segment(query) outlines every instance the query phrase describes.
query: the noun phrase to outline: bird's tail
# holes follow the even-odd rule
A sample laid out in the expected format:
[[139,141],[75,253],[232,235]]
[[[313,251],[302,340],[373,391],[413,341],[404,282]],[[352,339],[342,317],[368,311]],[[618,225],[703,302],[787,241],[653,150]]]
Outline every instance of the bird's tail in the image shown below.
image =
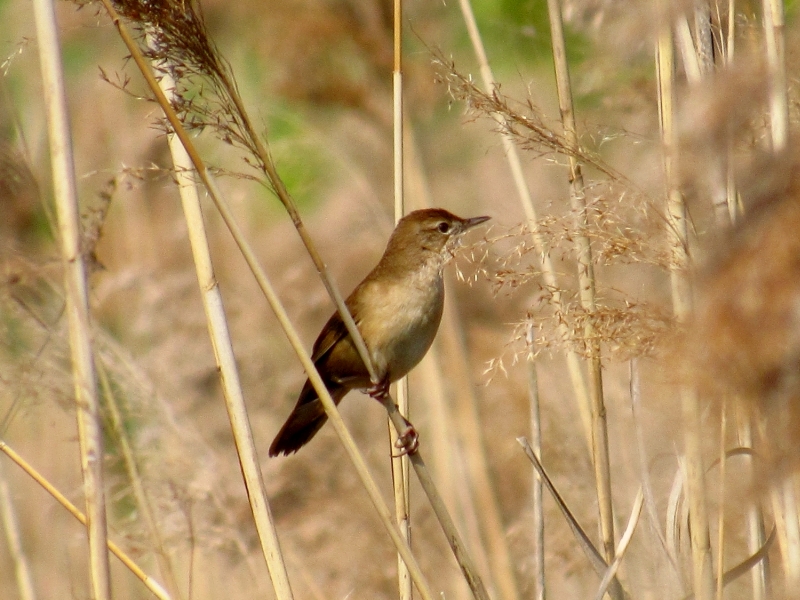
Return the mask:
[[[321,402],[309,381],[306,381],[297,403],[294,409],[272,443],[269,449],[269,456],[286,455],[296,452],[313,438],[327,420],[327,415]],[[345,387],[328,384],[328,388],[334,401],[337,405],[349,390]]]

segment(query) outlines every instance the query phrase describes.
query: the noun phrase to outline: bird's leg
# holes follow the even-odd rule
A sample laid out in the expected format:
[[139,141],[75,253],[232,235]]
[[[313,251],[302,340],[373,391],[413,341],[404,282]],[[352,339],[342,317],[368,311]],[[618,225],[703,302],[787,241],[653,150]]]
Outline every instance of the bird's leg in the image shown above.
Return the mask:
[[392,458],[398,458],[405,455],[412,455],[417,452],[419,445],[419,436],[414,426],[404,417],[400,415],[405,423],[406,427],[399,433],[394,445],[401,451]]
[[398,437],[394,445],[400,450],[399,454],[392,456],[396,458],[405,455],[413,455],[417,451],[419,444],[419,437],[418,433],[412,424],[400,413],[398,408],[389,394],[390,379],[387,373],[381,381],[371,386],[365,390],[370,396],[383,404],[389,413],[397,412],[402,419],[405,425],[402,429],[398,429]]
[[374,383],[364,391],[371,397],[382,402],[384,398],[389,396],[390,381],[388,373],[378,383]]

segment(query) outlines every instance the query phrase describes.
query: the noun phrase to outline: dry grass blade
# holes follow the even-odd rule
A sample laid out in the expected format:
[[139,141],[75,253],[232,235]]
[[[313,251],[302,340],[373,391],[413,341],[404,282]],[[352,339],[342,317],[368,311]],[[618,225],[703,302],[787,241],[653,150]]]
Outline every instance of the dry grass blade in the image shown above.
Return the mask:
[[[543,466],[534,453],[528,442],[523,436],[516,440],[522,447],[524,452],[531,462],[565,518],[582,550],[594,569],[601,578],[605,576],[609,566],[604,560],[602,556],[578,522],[547,474]],[[620,597],[627,597],[624,590],[615,575],[610,584],[611,593]]]
[[128,476],[137,504],[149,533],[160,571],[172,596],[177,600],[181,598],[174,571],[167,553],[162,535],[143,485],[133,448],[131,446],[118,405],[116,396],[112,388],[107,371],[101,359],[97,363],[100,384],[103,391],[103,398],[111,423],[111,429],[121,450]]
[[595,600],[602,600],[612,580],[616,574],[638,524],[644,502],[644,497],[641,487],[637,493],[628,523],[615,550],[615,557],[604,576],[595,596]]
[[90,578],[92,593],[95,600],[107,600],[111,594],[110,576],[108,563],[106,507],[102,458],[104,454],[96,376],[93,358],[86,269],[80,245],[81,236],[78,199],[63,73],[54,5],[51,0],[37,0],[33,2],[48,124],[48,134],[60,249],[65,272],[66,308],[69,325],[69,334],[84,490],[88,520]]
[[[4,452],[8,457],[20,467],[38,484],[82,524],[87,527],[87,517],[77,509],[65,496],[8,445],[0,439],[0,451]],[[163,588],[160,584],[150,577],[118,546],[110,540],[106,540],[107,550],[114,554],[159,600],[171,600],[171,596]]]
[[21,600],[36,600],[37,596],[32,577],[30,563],[23,547],[19,523],[3,467],[0,461],[0,522],[3,528],[10,556],[14,566],[14,572],[16,577],[18,594]]
[[641,415],[641,394],[639,364],[639,360],[635,358],[630,361],[630,392],[633,423],[635,432],[641,484],[648,518],[652,529],[656,534],[660,545],[676,577],[681,578],[676,563],[676,555],[674,547],[670,549],[662,531],[648,465],[643,427],[643,421]]
[[[533,515],[533,552],[534,574],[534,600],[544,600],[546,588],[545,555],[545,535],[543,501],[543,486],[541,478],[535,473],[532,483],[531,500]],[[534,357],[530,357],[528,367],[528,391],[530,410],[531,450],[541,461],[542,443],[539,387],[537,368]],[[530,330],[529,337],[533,335],[534,331]],[[529,340],[531,344],[533,340]]]
[[[758,550],[743,561],[724,573],[722,585],[724,587],[731,583],[767,559],[768,552],[775,540],[776,534],[776,529],[774,526],[765,542]],[[694,600],[695,594],[689,594],[681,600]]]

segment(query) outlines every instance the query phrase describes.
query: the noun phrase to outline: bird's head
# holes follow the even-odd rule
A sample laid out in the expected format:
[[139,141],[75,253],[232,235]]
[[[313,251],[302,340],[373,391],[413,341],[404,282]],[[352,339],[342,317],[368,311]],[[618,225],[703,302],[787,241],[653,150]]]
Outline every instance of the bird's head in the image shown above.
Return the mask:
[[386,254],[395,253],[408,256],[412,259],[420,253],[425,254],[432,253],[448,258],[457,247],[463,234],[470,229],[486,221],[491,217],[485,216],[463,219],[443,209],[436,208],[419,210],[410,213],[399,221],[391,237],[387,246]]

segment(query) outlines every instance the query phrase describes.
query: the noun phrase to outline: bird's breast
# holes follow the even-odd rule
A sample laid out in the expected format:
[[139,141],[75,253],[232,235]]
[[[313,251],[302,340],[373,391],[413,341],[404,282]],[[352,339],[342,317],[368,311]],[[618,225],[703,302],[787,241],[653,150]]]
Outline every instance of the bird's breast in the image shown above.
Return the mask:
[[438,329],[443,310],[444,287],[441,275],[422,272],[398,281],[376,283],[372,295],[377,301],[371,302],[366,317],[361,319],[360,326],[380,373],[389,373],[390,381],[395,381],[408,373],[424,356],[430,347]]

